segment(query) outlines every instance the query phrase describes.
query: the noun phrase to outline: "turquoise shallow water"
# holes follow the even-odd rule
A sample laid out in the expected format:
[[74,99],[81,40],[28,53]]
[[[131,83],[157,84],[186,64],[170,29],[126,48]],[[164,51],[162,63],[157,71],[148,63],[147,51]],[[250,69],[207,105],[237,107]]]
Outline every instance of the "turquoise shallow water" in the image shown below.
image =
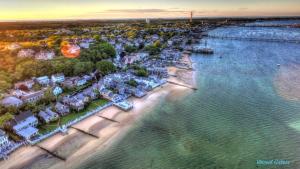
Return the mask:
[[[180,100],[171,102],[165,100],[145,118],[136,124],[135,128],[117,145],[105,154],[97,154],[82,164],[79,168],[104,169],[141,169],[152,168],[171,169],[175,168],[234,169],[277,168],[289,168],[293,169],[300,168],[300,128],[295,127],[300,121],[300,102],[286,100],[278,95],[273,84],[278,69],[277,64],[286,65],[300,65],[300,44],[292,43],[282,43],[255,41],[207,39],[209,45],[216,50],[213,57],[204,57],[200,55],[193,55],[192,58],[195,63],[195,67],[198,72],[197,83],[199,90]],[[290,165],[257,165],[255,160],[270,160],[279,159],[290,161]]]

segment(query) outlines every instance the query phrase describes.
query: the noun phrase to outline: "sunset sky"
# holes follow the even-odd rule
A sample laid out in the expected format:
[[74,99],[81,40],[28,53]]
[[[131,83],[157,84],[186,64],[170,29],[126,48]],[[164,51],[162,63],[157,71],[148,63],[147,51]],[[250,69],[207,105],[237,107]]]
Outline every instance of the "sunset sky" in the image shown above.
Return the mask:
[[193,11],[195,16],[203,17],[207,16],[211,17],[212,16],[300,16],[300,0],[150,0],[152,1],[146,0],[0,0],[0,21],[29,20],[49,20],[72,19],[106,19],[129,18],[152,18],[183,17],[187,17],[189,12]]

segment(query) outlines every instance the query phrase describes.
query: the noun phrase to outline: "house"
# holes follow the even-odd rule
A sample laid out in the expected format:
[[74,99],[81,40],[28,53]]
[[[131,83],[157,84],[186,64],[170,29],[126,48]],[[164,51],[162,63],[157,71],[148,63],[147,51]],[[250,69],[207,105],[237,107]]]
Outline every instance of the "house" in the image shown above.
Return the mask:
[[54,87],[52,91],[55,96],[56,96],[60,95],[63,91],[63,89],[61,87],[57,86],[55,87]]
[[11,143],[8,138],[8,137],[4,131],[0,129],[0,153],[1,151],[2,150],[6,148],[10,145],[11,145]]
[[41,76],[43,77],[39,77],[35,79],[37,82],[39,84],[43,86],[45,86],[49,85],[50,81],[49,77],[47,76]]
[[87,82],[88,81],[84,78],[81,78],[77,76],[76,77],[72,77],[67,79],[62,83],[64,87],[71,88],[81,86],[86,84]]
[[38,114],[38,115],[43,122],[47,123],[57,120],[59,116],[58,115],[58,114],[54,112],[49,108],[48,108],[44,111],[40,111]]
[[14,119],[9,122],[9,126],[11,126],[12,130],[19,136],[27,140],[38,134],[38,130],[39,129],[35,128],[38,124],[38,119],[29,111],[25,112],[23,112],[18,115],[16,115]]
[[21,96],[21,100],[25,103],[33,103],[39,100],[44,97],[44,90],[39,90],[41,91],[37,91],[35,92],[29,93],[23,96]]
[[12,51],[13,51],[21,48],[22,46],[18,43],[12,43],[5,48]]
[[81,100],[76,97],[72,96],[73,97],[69,96],[65,96],[63,99],[63,103],[69,105],[70,107],[71,108],[77,111],[83,110],[85,105],[84,100]]
[[86,89],[82,92],[84,96],[88,97],[92,100],[94,100],[98,98],[97,93],[95,92],[93,87],[90,87]]
[[70,113],[70,109],[69,106],[63,104],[59,102],[57,102],[55,106],[55,109],[58,114],[62,116],[64,116]]
[[140,52],[138,53],[133,53],[124,57],[123,60],[124,63],[127,64],[131,64],[142,60],[149,57],[149,53],[145,52]]
[[135,89],[133,93],[134,96],[139,98],[143,97],[147,94],[146,91],[138,89]]
[[35,53],[35,51],[31,49],[22,49],[18,52],[17,57],[22,58],[26,58],[33,57]]
[[85,41],[82,42],[78,45],[82,48],[87,49],[90,47],[90,43]]
[[35,83],[33,80],[26,80],[28,81],[19,82],[14,84],[14,88],[17,89],[22,89],[20,90],[27,88],[27,89],[31,89]]
[[4,98],[1,102],[2,105],[6,107],[11,107],[9,106],[15,107],[19,107],[23,105],[23,101],[13,96],[9,96],[9,97]]
[[52,51],[42,51],[38,52],[35,56],[35,59],[40,60],[51,60],[55,57],[55,53]]
[[113,105],[114,105],[121,109],[125,111],[128,111],[133,108],[133,104],[125,100],[122,101],[113,103]]
[[76,79],[75,82],[76,86],[81,86],[86,84],[87,82],[87,80],[83,78],[78,78],[80,79]]
[[62,74],[56,74],[51,76],[51,81],[54,83],[60,83],[64,82],[65,78],[64,74],[60,73]]

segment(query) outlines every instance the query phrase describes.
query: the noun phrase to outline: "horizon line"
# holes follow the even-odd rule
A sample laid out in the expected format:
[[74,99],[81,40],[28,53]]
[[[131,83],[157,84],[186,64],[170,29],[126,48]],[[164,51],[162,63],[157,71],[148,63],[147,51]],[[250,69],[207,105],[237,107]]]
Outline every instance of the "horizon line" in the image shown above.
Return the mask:
[[[149,18],[144,17],[142,18],[108,18],[102,19],[90,18],[86,18],[70,19],[72,18],[66,19],[27,19],[7,20],[0,20],[0,23],[6,23],[29,22],[54,22],[59,21],[57,22],[70,21],[120,21],[139,20],[143,20],[147,19],[158,20],[179,19],[181,20],[188,19],[190,18],[188,17],[147,17]],[[284,16],[278,15],[271,15],[269,16],[196,16],[192,18],[195,19],[222,19],[229,18],[227,19],[242,18],[249,18],[253,19],[258,18],[299,18],[300,20],[300,15],[288,15]]]

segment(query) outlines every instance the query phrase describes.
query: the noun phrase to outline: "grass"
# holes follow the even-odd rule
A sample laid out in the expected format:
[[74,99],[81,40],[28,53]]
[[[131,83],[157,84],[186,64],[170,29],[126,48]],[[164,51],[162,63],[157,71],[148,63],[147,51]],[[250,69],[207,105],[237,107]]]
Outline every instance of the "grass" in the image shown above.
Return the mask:
[[[83,110],[78,112],[74,112],[60,118],[60,124],[63,125],[82,116],[95,109],[107,103],[108,103],[108,101],[104,99],[100,99],[93,101]],[[52,122],[48,124],[43,125],[38,127],[39,131],[39,132],[41,135],[46,134],[54,130],[58,127],[58,122],[56,121],[57,122]]]
[[104,105],[104,104],[108,103],[108,101],[103,99],[100,99],[96,100],[90,103],[85,109],[75,113],[71,113],[66,116],[62,117],[61,117],[60,121],[62,125],[67,123],[78,118],[95,109],[100,106]]
[[54,122],[52,122],[48,124],[44,124],[38,127],[39,131],[40,134],[43,135],[48,133],[54,130],[58,127],[58,122],[56,121]]

